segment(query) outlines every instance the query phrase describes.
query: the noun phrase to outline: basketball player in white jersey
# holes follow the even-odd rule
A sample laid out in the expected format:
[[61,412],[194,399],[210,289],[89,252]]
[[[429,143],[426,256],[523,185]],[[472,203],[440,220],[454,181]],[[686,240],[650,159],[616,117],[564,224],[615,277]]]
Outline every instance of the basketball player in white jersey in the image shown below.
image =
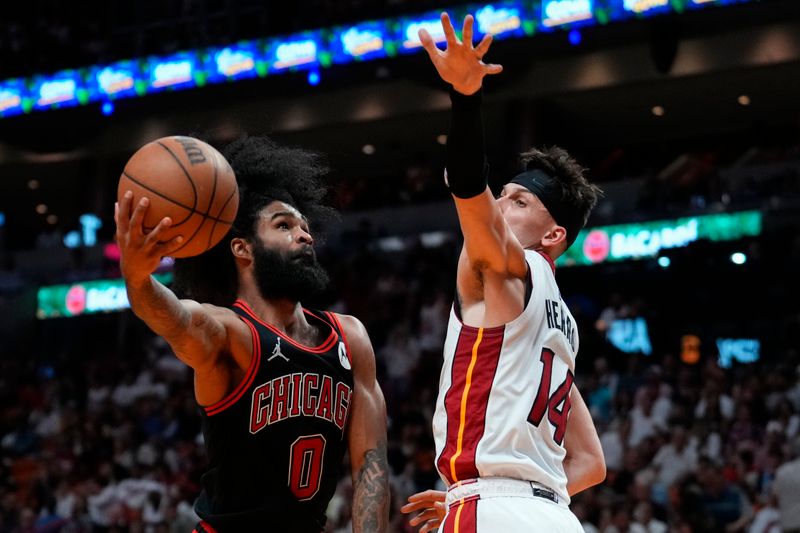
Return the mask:
[[532,150],[522,155],[525,171],[510,180],[496,199],[488,188],[480,110],[482,77],[500,72],[502,67],[481,62],[492,40],[488,35],[476,48],[472,46],[473,17],[466,17],[460,42],[446,13],[441,15],[448,48],[441,52],[424,29],[419,36],[441,78],[451,84],[452,120],[448,139],[446,176],[457,210],[465,242],[457,269],[457,293],[448,328],[438,400],[433,422],[439,473],[449,488],[441,505],[442,492],[431,491],[413,496],[404,511],[424,510],[412,523],[424,523],[421,532],[430,531],[441,523],[441,533],[582,532],[581,524],[568,508],[570,496],[605,479],[605,465],[597,434],[586,406],[573,384],[578,338],[577,327],[556,286],[554,260],[572,244],[596,202],[599,189],[586,181],[578,164],[562,149]]

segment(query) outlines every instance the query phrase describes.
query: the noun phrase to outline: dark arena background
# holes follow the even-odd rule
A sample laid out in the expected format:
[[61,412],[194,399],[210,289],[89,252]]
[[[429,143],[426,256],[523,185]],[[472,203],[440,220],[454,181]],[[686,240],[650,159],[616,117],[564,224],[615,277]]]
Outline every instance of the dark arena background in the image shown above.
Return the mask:
[[[138,147],[163,135],[194,135],[219,147],[247,132],[324,153],[331,166],[329,202],[341,211],[341,220],[327,227],[319,254],[333,281],[317,305],[360,317],[372,338],[388,410],[392,499],[391,532],[415,532],[398,509],[411,493],[442,486],[435,468],[431,425],[460,238],[452,202],[442,180],[449,107],[448,93],[415,40],[417,27],[435,28],[443,8],[457,21],[473,12],[479,32],[496,34],[488,59],[506,70],[485,82],[484,120],[493,187],[517,173],[518,154],[533,145],[559,145],[572,152],[606,193],[570,253],[559,260],[556,277],[581,331],[576,381],[593,414],[607,462],[607,480],[574,498],[572,508],[588,532],[800,532],[800,283],[800,2],[793,0],[500,0],[489,4],[418,0],[264,2],[253,0],[34,1],[3,6],[0,24],[0,532],[189,532],[198,520],[191,510],[206,463],[190,371],[130,311],[118,268],[113,216],[117,182],[125,162]],[[351,481],[344,464],[338,490],[328,509],[328,532],[350,532]],[[172,263],[166,258],[157,276],[169,284]]]

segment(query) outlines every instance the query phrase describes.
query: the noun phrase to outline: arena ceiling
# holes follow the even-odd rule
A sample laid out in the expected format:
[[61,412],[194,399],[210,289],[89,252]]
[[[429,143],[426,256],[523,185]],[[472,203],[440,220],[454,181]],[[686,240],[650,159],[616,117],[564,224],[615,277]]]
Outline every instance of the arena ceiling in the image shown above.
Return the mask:
[[[141,144],[163,135],[195,133],[223,142],[244,132],[273,134],[278,140],[313,148],[328,154],[334,168],[343,174],[386,180],[414,160],[442,164],[444,150],[438,138],[448,130],[447,97],[425,57],[418,56],[377,64],[325,71],[321,86],[309,88],[301,76],[269,79],[227,87],[210,88],[126,102],[109,118],[94,109],[74,109],[0,120],[0,194],[3,212],[34,233],[45,224],[34,208],[43,202],[64,221],[75,220],[89,205],[111,205],[114,186],[124,161]],[[497,43],[496,60],[505,64],[507,72],[487,84],[485,117],[490,157],[502,173],[512,166],[514,153],[529,145],[543,143],[564,145],[590,164],[617,148],[656,154],[658,145],[688,143],[705,138],[726,139],[744,145],[777,132],[796,136],[800,122],[800,15],[794,18],[784,12],[782,21],[769,19],[703,33],[691,25],[672,29],[680,34],[676,56],[668,72],[659,72],[653,60],[652,26],[631,26],[627,36],[586,33],[582,47],[565,46],[562,36],[527,47],[522,43]],[[365,154],[364,145],[374,146],[374,154]],[[32,179],[40,186],[29,188]]]

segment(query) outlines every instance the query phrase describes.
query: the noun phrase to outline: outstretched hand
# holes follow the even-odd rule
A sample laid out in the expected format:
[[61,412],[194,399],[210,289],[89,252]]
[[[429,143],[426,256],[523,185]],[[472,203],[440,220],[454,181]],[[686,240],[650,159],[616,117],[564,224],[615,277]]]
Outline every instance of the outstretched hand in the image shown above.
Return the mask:
[[447,43],[447,48],[443,51],[438,49],[429,33],[424,29],[419,29],[419,38],[441,78],[446,82],[451,84],[456,91],[465,95],[475,94],[481,87],[484,76],[502,73],[502,66],[495,64],[485,64],[482,60],[488,51],[492,41],[492,36],[488,33],[477,46],[472,46],[474,18],[468,14],[464,20],[462,32],[462,41],[458,40],[448,14],[442,13],[441,20]]
[[405,505],[401,508],[401,512],[405,514],[421,511],[418,515],[412,518],[409,522],[411,526],[420,526],[419,533],[426,533],[437,530],[440,526],[446,515],[445,492],[434,490],[428,490],[423,492],[412,495],[408,498],[409,503]]
[[183,241],[183,237],[179,235],[167,241],[160,240],[162,235],[172,224],[172,220],[168,217],[163,218],[152,231],[145,231],[143,222],[145,214],[149,206],[149,199],[141,198],[135,207],[132,206],[133,200],[133,195],[129,190],[115,207],[116,238],[120,251],[120,269],[127,283],[137,283],[146,279],[158,268],[162,257],[168,255],[178,249]]

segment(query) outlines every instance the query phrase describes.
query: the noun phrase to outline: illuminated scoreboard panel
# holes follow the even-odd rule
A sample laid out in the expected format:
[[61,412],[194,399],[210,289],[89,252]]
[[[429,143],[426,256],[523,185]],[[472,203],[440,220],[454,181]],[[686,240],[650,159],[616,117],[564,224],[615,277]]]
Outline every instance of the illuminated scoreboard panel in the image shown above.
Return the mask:
[[[0,118],[27,113],[95,103],[106,104],[119,99],[139,97],[165,91],[186,90],[210,84],[234,82],[240,80],[303,70],[310,71],[309,79],[319,81],[319,69],[339,64],[376,60],[401,54],[419,54],[421,47],[417,34],[424,27],[440,45],[445,41],[439,20],[440,11],[333,27],[197,50],[190,50],[170,55],[127,60],[22,79],[0,80]],[[497,39],[522,38],[532,36],[539,32],[570,31],[570,42],[577,43],[572,37],[580,27],[711,7],[754,2],[759,0],[500,0],[489,3],[474,3],[447,9],[460,37],[460,22],[468,12],[475,16],[475,40],[491,33]]]
[[591,24],[595,22],[593,9],[594,5],[593,0],[545,0],[540,4],[538,20],[544,29],[550,29],[565,26],[572,26],[572,27]]
[[331,59],[334,64],[345,64],[357,61],[366,61],[395,55],[397,51],[393,46],[394,40],[391,27],[386,21],[367,21],[356,25],[340,26],[333,29],[327,36],[327,46],[330,53]]
[[197,52],[183,52],[164,57],[150,57],[147,63],[146,74],[148,92],[157,92],[167,90],[192,88],[198,85],[196,78],[198,71],[199,64]]
[[66,70],[50,76],[38,76],[33,79],[30,88],[30,93],[33,100],[33,109],[39,110],[64,107],[75,106],[88,101],[86,85],[79,71],[73,70]]
[[266,75],[266,63],[263,55],[259,49],[259,43],[255,41],[246,41],[227,46],[208,49],[203,56],[202,64],[208,83],[217,83],[245,79]]
[[[418,37],[419,30],[424,29],[429,33],[435,43],[440,44],[445,42],[446,38],[441,25],[440,16],[441,11],[432,11],[419,16],[405,17],[401,18],[398,26],[399,30],[397,38],[399,44],[398,48],[401,53],[414,53],[421,49],[422,45]],[[459,9],[449,9],[448,12],[455,26],[460,21],[464,16]]]
[[317,67],[320,62],[323,49],[321,31],[308,31],[281,38],[271,39],[266,46],[266,60],[269,73],[276,73],[289,70],[306,69]]
[[135,96],[143,93],[147,90],[141,81],[137,88],[137,81],[142,79],[139,63],[131,60],[126,60],[109,65],[90,68],[88,87],[90,101],[110,100]]
[[16,115],[30,110],[30,100],[28,97],[27,110],[25,101],[27,93],[24,81],[19,79],[11,79],[0,83],[0,117],[6,117]]
[[476,41],[488,34],[492,35],[495,40],[500,39],[517,38],[532,35],[535,27],[532,21],[533,15],[531,9],[527,8],[520,2],[498,2],[490,4],[476,4],[468,7],[468,11],[474,15],[475,19],[474,29]]

